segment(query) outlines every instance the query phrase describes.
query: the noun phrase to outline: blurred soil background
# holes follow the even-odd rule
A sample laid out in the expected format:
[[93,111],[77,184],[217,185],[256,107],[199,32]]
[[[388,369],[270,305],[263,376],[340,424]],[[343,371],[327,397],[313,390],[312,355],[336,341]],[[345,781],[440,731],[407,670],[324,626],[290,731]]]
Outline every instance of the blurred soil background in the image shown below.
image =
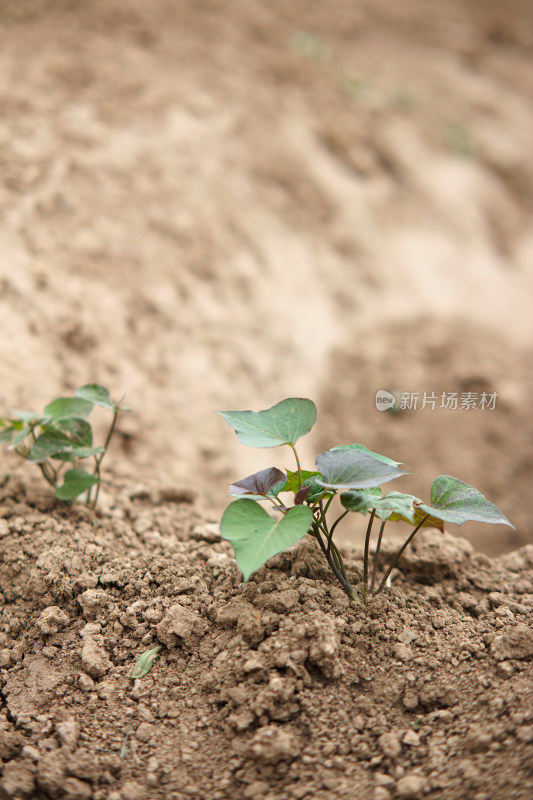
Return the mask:
[[[396,485],[427,498],[431,481],[439,473],[453,474],[477,486],[511,518],[517,529],[466,530],[477,548],[494,556],[533,541],[528,505],[532,474],[533,190],[533,7],[525,0],[497,2],[351,0],[271,2],[196,0],[0,0],[0,414],[15,408],[39,409],[52,398],[88,382],[101,382],[130,405],[107,461],[113,477],[194,491],[215,520],[223,509],[228,483],[266,465],[291,465],[285,453],[243,449],[213,409],[264,408],[287,396],[311,396],[320,408],[317,428],[303,445],[305,459],[335,444],[359,441],[404,463],[414,474]],[[438,407],[382,414],[373,402],[378,389],[412,393],[498,393],[495,409],[446,410]],[[3,452],[0,470],[27,476],[31,470]]]

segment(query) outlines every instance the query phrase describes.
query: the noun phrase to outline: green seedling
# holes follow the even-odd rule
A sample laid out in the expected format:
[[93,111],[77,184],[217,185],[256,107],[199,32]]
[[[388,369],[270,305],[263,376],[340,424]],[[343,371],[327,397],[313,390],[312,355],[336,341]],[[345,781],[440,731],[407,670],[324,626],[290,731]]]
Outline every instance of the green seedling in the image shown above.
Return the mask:
[[162,645],[159,645],[154,648],[143,652],[137,659],[130,675],[130,679],[133,680],[144,677],[151,669],[154,661],[156,657],[162,649]]
[[[421,527],[434,527],[442,531],[445,523],[461,524],[469,520],[513,526],[500,510],[473,487],[454,477],[441,475],[432,484],[429,505],[413,495],[393,491],[383,494],[381,485],[407,474],[396,461],[371,451],[361,444],[339,446],[320,454],[316,459],[314,471],[303,470],[295,445],[298,439],[309,432],[316,421],[317,409],[310,399],[288,398],[268,409],[257,412],[247,410],[218,412],[235,431],[238,438],[245,445],[262,448],[286,445],[293,451],[297,469],[283,471],[275,467],[262,470],[232,484],[229,493],[236,498],[225,510],[220,524],[221,536],[232,543],[238,564],[245,581],[271,558],[309,535],[317,541],[333,573],[351,600],[364,605],[383,590],[404,551]],[[350,581],[341,554],[333,539],[339,523],[350,513],[359,513],[368,518],[365,538],[362,573],[357,573],[356,588]],[[399,521],[409,523],[414,528],[378,582],[380,550],[386,523]],[[380,522],[371,571],[370,547],[373,526],[377,518]],[[277,516],[271,516],[257,501],[267,501]],[[340,499],[341,511],[334,511],[333,499]]]
[[311,31],[303,30],[296,30],[291,37],[291,44],[293,51],[312,60],[325,60],[330,56],[331,48],[329,44],[321,37]]
[[[56,497],[68,503],[86,492],[87,505],[96,508],[101,482],[101,465],[114,432],[119,411],[128,410],[111,400],[107,389],[97,384],[88,384],[76,390],[74,396],[57,398],[47,405],[42,414],[23,411],[12,411],[13,418],[0,418],[0,442],[29,462],[37,465],[47,482],[54,488]],[[103,446],[93,446],[93,430],[87,419],[95,405],[111,411],[112,417]],[[77,461],[92,459],[92,471],[77,466]]]
[[475,156],[475,147],[470,130],[466,124],[461,122],[456,121],[446,124],[444,131],[444,137],[447,144],[451,151],[457,156],[463,158],[471,158]]

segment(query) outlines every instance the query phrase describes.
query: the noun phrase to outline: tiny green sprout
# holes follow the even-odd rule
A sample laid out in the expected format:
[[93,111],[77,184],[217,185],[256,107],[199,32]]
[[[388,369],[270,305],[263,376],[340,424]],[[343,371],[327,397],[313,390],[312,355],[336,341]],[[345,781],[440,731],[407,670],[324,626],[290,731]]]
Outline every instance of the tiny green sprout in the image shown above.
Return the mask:
[[[287,445],[294,454],[297,469],[283,471],[273,466],[230,484],[230,494],[236,498],[226,509],[220,523],[221,536],[233,544],[237,562],[245,581],[271,558],[309,535],[316,540],[333,573],[352,602],[365,605],[385,588],[391,572],[420,528],[435,527],[442,531],[445,523],[462,524],[469,520],[513,526],[501,511],[473,487],[454,477],[443,475],[436,478],[431,488],[429,505],[411,494],[390,491],[384,494],[381,486],[407,474],[396,461],[372,451],[360,443],[335,447],[317,456],[314,470],[303,470],[295,444],[299,438],[311,430],[317,418],[316,406],[310,399],[289,398],[263,411],[218,411],[233,429],[241,442],[249,446],[263,448]],[[363,514],[368,519],[364,546],[362,574],[357,574],[356,586],[352,585],[339,550],[334,541],[334,534],[340,522],[351,512]],[[397,521],[409,523],[413,529],[378,582],[380,550],[386,523]],[[376,518],[380,523],[373,564],[370,558],[372,531]],[[276,514],[273,518],[260,504],[260,500],[268,502]],[[336,496],[340,501],[341,513],[334,511],[332,504]]]
[[[87,505],[96,508],[101,482],[101,465],[115,429],[119,411],[127,409],[112,401],[106,388],[97,384],[88,384],[76,390],[73,397],[60,397],[50,402],[41,414],[23,411],[12,411],[13,418],[0,418],[0,442],[29,462],[37,465],[46,481],[54,488],[56,497],[69,503],[86,492]],[[96,405],[111,412],[112,417],[103,446],[94,446],[92,428],[87,419]],[[92,471],[77,466],[78,461],[92,459]]]
[[145,676],[151,669],[154,661],[156,657],[162,649],[162,645],[159,645],[154,648],[143,652],[137,659],[130,675],[130,679],[134,680]]

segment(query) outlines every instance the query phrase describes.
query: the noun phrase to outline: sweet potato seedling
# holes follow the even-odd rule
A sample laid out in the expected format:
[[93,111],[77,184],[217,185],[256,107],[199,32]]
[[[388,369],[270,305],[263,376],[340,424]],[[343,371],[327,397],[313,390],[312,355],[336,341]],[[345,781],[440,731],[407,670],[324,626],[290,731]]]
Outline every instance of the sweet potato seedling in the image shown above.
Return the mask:
[[[303,470],[295,445],[298,439],[310,431],[316,420],[316,406],[310,399],[288,398],[268,409],[257,412],[248,410],[219,412],[245,445],[262,448],[286,445],[294,452],[296,471],[283,471],[275,467],[262,470],[232,484],[229,493],[237,498],[226,508],[221,521],[221,536],[232,543],[238,564],[245,581],[272,557],[290,547],[308,534],[316,539],[332,571],[346,593],[354,602],[367,605],[371,597],[381,592],[404,551],[420,528],[426,526],[443,530],[445,523],[461,524],[469,520],[512,525],[500,510],[473,487],[454,477],[443,475],[436,478],[431,488],[429,505],[413,495],[392,491],[382,494],[381,485],[408,473],[400,468],[400,463],[369,450],[361,444],[339,446],[320,454],[316,459],[314,471]],[[352,585],[333,537],[337,527],[344,517],[353,512],[368,516],[364,548],[362,574],[357,574],[356,586]],[[378,582],[380,550],[386,523],[398,521],[409,523],[414,528]],[[373,526],[377,518],[380,522],[371,571],[370,546]],[[266,500],[276,512],[274,518],[258,503]],[[334,513],[332,502],[338,495],[343,511]]]
[[[55,494],[58,499],[69,502],[86,492],[86,503],[94,509],[97,503],[101,481],[101,465],[114,432],[119,411],[127,409],[112,401],[106,388],[97,384],[88,384],[75,391],[74,397],[59,397],[48,404],[41,415],[24,411],[12,411],[13,418],[0,418],[0,442],[5,444],[28,462],[36,464],[47,481],[55,490]],[[111,420],[103,446],[93,446],[93,430],[87,419],[96,405],[111,412]],[[77,466],[77,461],[92,459],[92,471]]]

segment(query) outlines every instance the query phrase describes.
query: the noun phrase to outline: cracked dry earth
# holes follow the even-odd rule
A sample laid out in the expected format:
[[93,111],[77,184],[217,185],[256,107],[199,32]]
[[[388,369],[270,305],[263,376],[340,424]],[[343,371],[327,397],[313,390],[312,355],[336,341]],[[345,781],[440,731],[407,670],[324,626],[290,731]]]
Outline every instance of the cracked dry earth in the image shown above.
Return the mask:
[[[273,559],[244,586],[228,545],[220,540],[216,523],[203,517],[187,495],[143,486],[117,485],[98,515],[82,507],[65,509],[39,490],[12,478],[0,489],[0,680],[1,692],[0,743],[2,800],[60,798],[71,800],[230,800],[422,799],[529,800],[533,794],[533,627],[533,545],[494,559],[478,554],[466,540],[429,530],[407,551],[391,586],[366,609],[351,604],[335,584],[311,541]],[[150,672],[139,680],[129,678],[138,655],[162,644]],[[360,551],[344,549],[349,570],[359,565]]]

